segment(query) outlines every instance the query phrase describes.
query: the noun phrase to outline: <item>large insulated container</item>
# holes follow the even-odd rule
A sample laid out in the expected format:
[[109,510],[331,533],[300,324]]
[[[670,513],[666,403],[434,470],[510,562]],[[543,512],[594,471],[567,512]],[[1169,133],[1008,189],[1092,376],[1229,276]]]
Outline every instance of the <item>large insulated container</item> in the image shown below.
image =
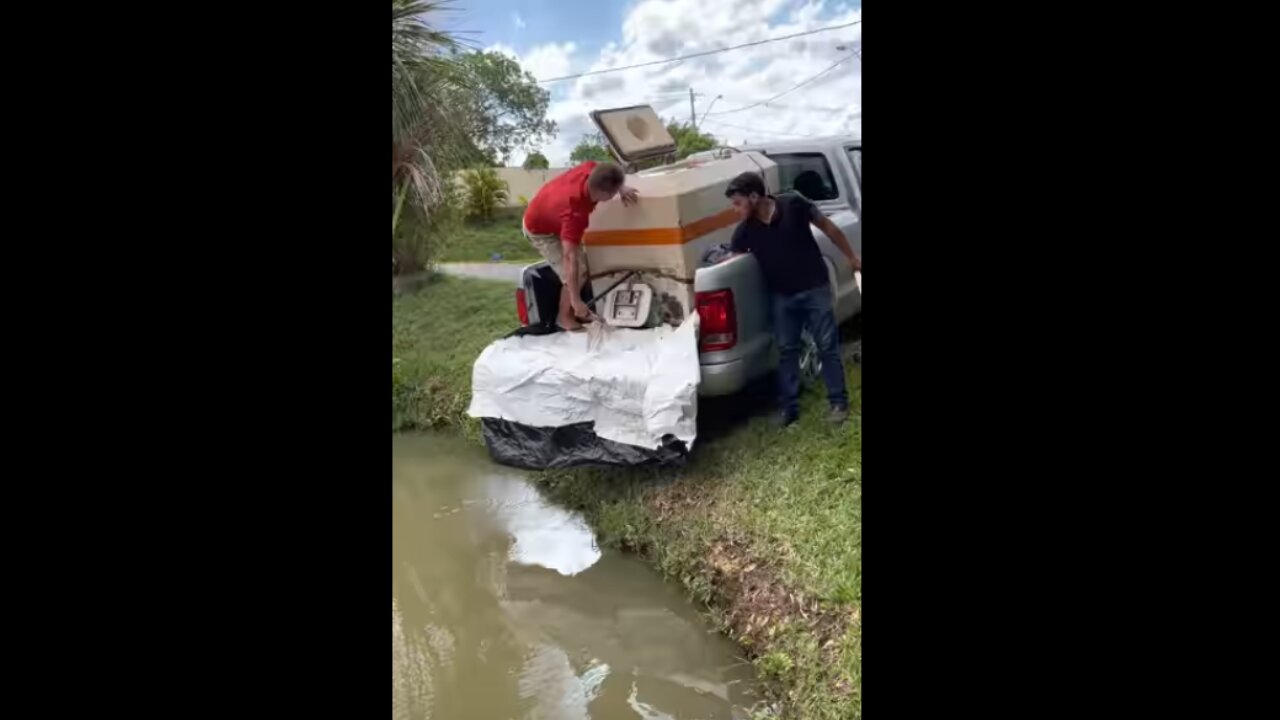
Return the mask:
[[[638,190],[638,204],[625,208],[618,197],[596,206],[583,241],[594,292],[602,292],[626,271],[641,270],[642,281],[654,287],[654,301],[667,304],[669,319],[678,321],[671,302],[679,303],[682,317],[694,306],[693,282],[704,253],[712,246],[730,241],[738,219],[724,193],[729,182],[741,172],[752,171],[762,174],[769,189],[778,188],[777,166],[765,156],[754,152],[732,152],[723,158],[690,159],[627,175],[627,184]],[[629,165],[647,159],[674,153],[675,142],[649,105],[593,113],[594,120],[617,155]]]

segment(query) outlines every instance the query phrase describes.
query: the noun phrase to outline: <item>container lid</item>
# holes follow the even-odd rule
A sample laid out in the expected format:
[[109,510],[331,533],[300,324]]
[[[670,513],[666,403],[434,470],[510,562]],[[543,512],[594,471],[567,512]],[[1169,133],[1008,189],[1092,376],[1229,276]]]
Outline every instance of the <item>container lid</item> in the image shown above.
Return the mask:
[[648,104],[621,108],[592,111],[591,117],[617,156],[626,163],[646,158],[668,154],[676,151],[676,143],[655,111]]

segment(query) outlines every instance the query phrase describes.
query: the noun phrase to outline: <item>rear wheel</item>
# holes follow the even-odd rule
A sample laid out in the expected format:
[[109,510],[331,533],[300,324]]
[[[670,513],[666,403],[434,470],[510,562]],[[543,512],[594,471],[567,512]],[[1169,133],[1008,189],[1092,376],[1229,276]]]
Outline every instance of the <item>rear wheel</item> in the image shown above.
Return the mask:
[[[815,340],[807,328],[802,331],[799,363],[802,378],[806,381],[810,381],[820,378],[822,367],[821,357]],[[833,311],[837,308],[837,296],[836,292],[837,282],[835,267],[831,259],[823,257],[823,261],[827,271]]]
[[815,340],[807,329],[802,332],[801,337],[799,364],[802,377],[806,380],[813,380],[820,377],[822,366],[820,354]]

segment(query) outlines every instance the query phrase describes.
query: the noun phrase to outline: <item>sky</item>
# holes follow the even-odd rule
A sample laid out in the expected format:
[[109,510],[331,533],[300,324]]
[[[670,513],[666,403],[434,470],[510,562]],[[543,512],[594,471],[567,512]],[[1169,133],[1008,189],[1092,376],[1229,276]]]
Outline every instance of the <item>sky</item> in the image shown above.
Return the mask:
[[[661,65],[544,84],[552,92],[548,115],[559,127],[556,138],[541,148],[553,167],[568,165],[570,151],[586,133],[595,132],[587,114],[592,110],[648,103],[663,117],[690,120],[689,91],[692,87],[700,128],[730,145],[846,133],[861,135],[861,58],[861,25]],[[474,48],[507,53],[539,79],[662,59],[851,22],[861,18],[861,0],[457,0],[442,27],[458,32]],[[732,112],[774,96],[815,75],[847,56],[846,61],[806,84],[768,104]],[[508,159],[508,165],[520,165],[527,152],[522,149]]]

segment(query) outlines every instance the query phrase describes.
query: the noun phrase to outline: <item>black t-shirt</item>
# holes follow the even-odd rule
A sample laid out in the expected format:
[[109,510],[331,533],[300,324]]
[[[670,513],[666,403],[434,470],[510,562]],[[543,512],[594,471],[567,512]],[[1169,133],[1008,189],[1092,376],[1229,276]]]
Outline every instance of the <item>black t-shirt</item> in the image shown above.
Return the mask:
[[756,257],[770,291],[784,295],[791,295],[818,287],[828,282],[827,270],[820,250],[810,227],[811,218],[816,209],[810,201],[798,193],[784,193],[775,197],[776,210],[772,221],[767,224],[753,217],[739,224],[733,235],[731,247],[734,252],[750,252]]

